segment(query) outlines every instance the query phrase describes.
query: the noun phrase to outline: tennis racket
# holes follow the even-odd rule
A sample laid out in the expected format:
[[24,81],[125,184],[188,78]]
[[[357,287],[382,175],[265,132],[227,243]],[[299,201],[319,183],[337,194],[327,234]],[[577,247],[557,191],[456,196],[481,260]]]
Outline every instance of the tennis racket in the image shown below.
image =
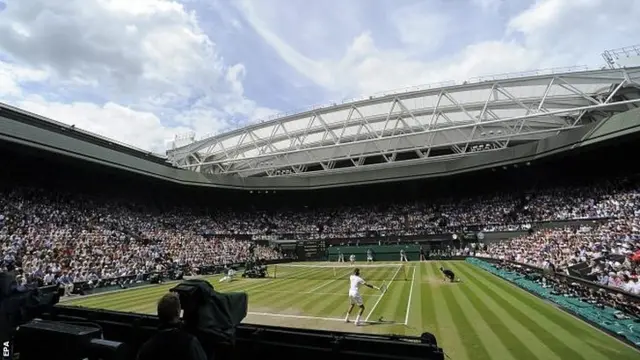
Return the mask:
[[384,291],[385,293],[387,289],[387,285],[386,284],[382,284],[384,285],[381,285],[379,289],[380,289],[380,291],[384,293]]

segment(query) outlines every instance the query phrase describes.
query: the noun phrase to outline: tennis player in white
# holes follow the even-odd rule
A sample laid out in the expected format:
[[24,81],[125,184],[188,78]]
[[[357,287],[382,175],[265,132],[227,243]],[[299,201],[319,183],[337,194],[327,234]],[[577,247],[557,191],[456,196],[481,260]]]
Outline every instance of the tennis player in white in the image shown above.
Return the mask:
[[355,322],[356,325],[363,325],[360,321],[362,315],[365,309],[362,297],[359,290],[360,286],[363,285],[373,289],[380,290],[380,288],[374,286],[366,283],[364,279],[360,277],[360,270],[356,268],[350,278],[349,298],[350,304],[345,320],[346,323],[350,322],[349,317],[355,305],[357,305],[360,309]]

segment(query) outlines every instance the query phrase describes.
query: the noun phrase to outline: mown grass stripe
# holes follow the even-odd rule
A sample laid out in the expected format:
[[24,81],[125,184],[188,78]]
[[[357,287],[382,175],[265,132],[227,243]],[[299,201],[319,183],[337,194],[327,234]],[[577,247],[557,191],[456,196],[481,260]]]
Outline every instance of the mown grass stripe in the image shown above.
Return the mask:
[[[444,350],[450,358],[457,360],[468,360],[475,359],[475,355],[471,357],[466,346],[466,342],[461,338],[462,332],[458,323],[454,322],[450,309],[440,287],[434,286],[426,291],[431,294],[435,310],[435,318],[438,331],[438,339],[439,344]],[[434,269],[433,264],[425,264],[427,277],[431,281],[437,278]]]
[[[349,304],[347,295],[342,296],[337,296],[329,298],[327,297],[320,298],[316,297],[312,297],[310,301],[303,305],[302,308],[306,314],[310,314],[314,316],[339,317],[345,317]],[[366,306],[368,300],[366,297],[364,300]]]
[[583,321],[566,313],[555,306],[532,295],[519,287],[488,272],[475,266],[469,265],[479,276],[491,282],[496,286],[509,292],[514,297],[520,299],[520,301],[536,311],[545,313],[546,317],[560,326],[569,333],[576,334],[586,349],[596,349],[607,358],[611,358],[638,359],[639,353],[637,350],[615,339],[609,335],[588,325]]
[[[376,284],[376,286],[382,286],[383,283],[389,287],[384,293],[379,293],[380,295],[372,307],[368,309],[365,320],[372,321],[378,321],[382,316],[386,316],[389,320],[396,321],[395,316],[398,309],[398,297],[403,291],[406,282],[402,281],[395,281],[402,268],[398,267],[394,272],[390,281],[386,281]],[[393,306],[392,312],[385,311],[384,305],[392,304]]]
[[426,286],[423,282],[428,278],[428,273],[426,268],[427,264],[425,263],[419,265],[417,278],[419,282],[419,297],[415,300],[418,313],[412,312],[414,314],[420,314],[418,322],[418,317],[414,322],[410,317],[409,327],[418,331],[424,330],[433,333],[439,341],[441,336],[437,320],[434,295],[431,290],[430,286]]
[[155,303],[160,297],[171,289],[176,284],[165,285],[161,284],[153,288],[138,289],[134,288],[127,291],[105,294],[106,295],[82,299],[82,298],[75,300],[65,302],[66,305],[71,305],[91,307],[100,307],[104,306],[109,309],[121,309],[124,305],[141,302],[151,302]]
[[[454,360],[481,359],[489,357],[493,359],[508,358],[539,360],[557,360],[560,353],[576,359],[590,355],[589,360],[602,358],[629,359],[638,358],[638,353],[565,313],[519,288],[483,270],[464,262],[442,262],[465,278],[474,279],[462,286],[443,286],[437,263],[416,263],[405,264],[376,262],[375,264],[395,264],[389,267],[369,267],[358,264],[366,280],[377,285],[384,279],[389,281],[399,266],[402,266],[391,290],[380,302],[370,321],[382,315],[387,319],[404,322],[408,301],[411,311],[406,325],[365,326],[353,330],[357,332],[406,334],[417,335],[423,332],[433,332],[448,356]],[[344,318],[348,304],[348,276],[354,268],[348,265],[340,268],[341,277],[334,277],[334,270],[321,269],[304,266],[296,267],[287,279],[238,279],[230,283],[218,283],[219,276],[207,277],[218,292],[245,292],[249,294],[250,311],[279,313],[330,318]],[[154,313],[158,298],[177,283],[145,287],[75,299],[65,304],[106,308],[115,310]],[[530,309],[538,311],[559,326],[568,329],[583,348],[576,356],[574,349],[564,344],[565,336],[547,328],[548,324]],[[362,292],[368,310],[373,306],[379,292],[363,287]],[[408,272],[409,280],[413,266],[417,266],[412,300],[407,297],[412,281],[404,281],[402,274]],[[253,322],[275,325],[281,323],[277,317],[249,318]],[[344,330],[344,325],[334,321],[321,327]],[[300,326],[310,326],[314,321],[300,320]],[[463,341],[470,331],[477,337]],[[490,331],[496,334],[486,339],[481,337]],[[485,354],[479,353],[476,347],[484,348]],[[288,320],[289,325],[296,324],[296,320]]]
[[478,284],[476,280],[464,270],[465,268],[464,263],[451,266],[452,270],[466,279],[466,281],[458,284],[464,285],[463,290],[470,303],[477,308],[481,315],[483,320],[497,335],[502,342],[507,345],[507,348],[512,355],[519,359],[561,360],[561,357],[548,347],[546,342],[541,341],[529,328],[530,322],[521,322],[517,313],[513,314],[497,302],[493,295]]
[[[308,299],[304,308],[309,310],[310,312],[304,312],[312,316],[326,316],[316,314],[323,314],[317,310],[311,312],[311,307],[316,309],[326,301],[335,302],[342,298],[343,303],[347,295],[341,296],[342,294],[337,290],[344,281],[335,279],[328,282],[323,280],[323,281],[319,283],[322,287],[318,290],[318,286],[313,287],[309,290],[305,291]],[[334,295],[327,295],[329,294],[336,294]],[[294,290],[298,292],[298,289]],[[290,291],[291,289],[286,289]]]
[[168,291],[168,288],[162,288],[160,289],[154,289],[154,291],[137,292],[133,294],[129,294],[125,297],[108,297],[92,299],[91,301],[81,302],[70,304],[72,305],[96,308],[97,307],[108,309],[120,309],[123,307],[134,305],[140,302],[157,302],[161,296]]
[[293,288],[298,292],[297,294],[285,293],[269,293],[262,291],[257,291],[254,293],[249,292],[249,306],[250,310],[259,308],[261,312],[276,312],[288,310],[288,313],[295,312],[301,312],[301,309],[292,307],[296,302],[302,306],[303,300],[308,300],[314,297],[306,292],[317,286],[317,282],[298,280],[291,288],[284,284],[281,284],[282,290],[292,289]]
[[399,313],[406,305],[406,300],[408,296],[410,283],[403,281],[395,282],[384,295],[375,310],[371,315],[369,319],[371,321],[377,321],[383,318],[383,320],[396,322],[404,324],[404,317]]
[[[489,348],[497,352],[497,350],[490,347],[487,348],[484,340],[488,334],[482,334],[476,331],[474,324],[479,319],[475,318],[469,318],[470,313],[465,311],[459,303],[457,297],[454,293],[451,287],[442,282],[438,288],[444,300],[453,323],[457,329],[463,345],[467,354],[473,354],[471,359],[478,360],[488,360],[492,359],[489,353]],[[431,270],[436,274],[441,263],[431,263]],[[501,351],[500,356],[504,355]]]
[[[148,307],[142,304],[150,304],[154,307],[157,300],[176,284],[158,285],[158,287],[141,289],[133,289],[123,292],[112,293],[77,301],[69,302],[70,305],[82,306],[96,308],[102,308],[116,311],[145,309]],[[285,286],[288,288],[293,284],[299,283],[300,280],[293,279],[285,280],[280,280],[262,279],[258,280],[250,279],[240,279],[230,283],[212,284],[219,292],[247,292],[250,297],[259,290],[263,290]]]
[[491,358],[498,358],[506,360],[516,360],[512,352],[516,346],[520,354],[519,359],[538,359],[524,348],[526,356],[522,356],[523,344],[508,331],[503,323],[496,318],[492,318],[494,315],[488,307],[476,297],[472,298],[473,292],[466,284],[460,283],[446,283],[446,289],[452,293],[460,306],[463,314],[467,319],[475,333],[479,335],[479,339],[485,349],[490,349]]
[[[564,358],[603,359],[609,358],[579,339],[580,333],[570,333],[566,328],[550,319],[549,313],[559,311],[553,308],[543,309],[536,309],[528,305],[533,301],[539,299],[530,299],[526,302],[514,295],[513,289],[510,291],[503,288],[491,287],[482,284],[487,292],[491,292],[503,308],[508,308],[515,314],[519,313],[526,318],[523,322],[529,323],[531,327],[535,327],[534,332],[552,349]],[[494,277],[490,281],[493,286],[499,281],[505,281]],[[466,274],[479,274],[480,269],[474,269]],[[474,278],[480,283],[475,275]],[[584,325],[581,330],[584,330]]]
[[[73,302],[80,300],[85,300],[98,297],[102,297],[108,295],[112,295],[120,293],[124,293],[136,290],[140,291],[146,289],[155,288],[162,285],[152,284],[145,284],[129,288],[121,289],[110,290],[103,292],[94,293],[82,296],[83,297],[72,296],[74,297],[65,297],[60,300],[60,304],[64,305]],[[221,276],[218,274],[204,277],[198,277],[198,279],[209,279],[209,281],[215,281],[215,279],[219,279]],[[165,283],[164,286],[174,286],[182,282],[178,280],[172,280]]]
[[274,279],[287,280],[312,279],[315,280],[332,279],[336,277],[333,269],[329,268],[313,266],[290,266],[282,265],[280,266],[276,265],[273,273]]
[[[134,288],[116,291],[89,297],[83,297],[69,300],[64,302],[65,305],[92,306],[96,304],[100,304],[106,301],[113,302],[125,302],[150,294],[156,294],[159,296],[164,292],[168,292],[173,287],[179,283],[177,282],[173,282],[169,284],[160,284],[154,287]],[[209,281],[216,279],[218,277],[214,277],[210,278],[203,278],[204,280]],[[261,285],[256,283],[252,286],[256,286]],[[211,284],[216,287],[214,283]]]
[[[489,282],[485,282],[478,278],[478,271],[473,267],[466,267],[461,272],[465,278],[471,281],[485,293],[487,293],[493,301],[495,301],[498,307],[509,314],[514,319],[524,327],[529,329],[540,344],[542,344],[541,349],[546,348],[562,358],[571,358],[575,359],[584,358],[586,354],[575,348],[568,345],[560,338],[558,333],[549,328],[550,321],[545,317],[549,311],[557,311],[554,309],[547,309],[543,312],[527,309],[525,304],[518,299],[510,299],[509,296],[513,294],[513,289],[502,289],[496,286],[496,282],[503,281],[503,280],[496,278]],[[525,339],[529,345],[534,339]]]

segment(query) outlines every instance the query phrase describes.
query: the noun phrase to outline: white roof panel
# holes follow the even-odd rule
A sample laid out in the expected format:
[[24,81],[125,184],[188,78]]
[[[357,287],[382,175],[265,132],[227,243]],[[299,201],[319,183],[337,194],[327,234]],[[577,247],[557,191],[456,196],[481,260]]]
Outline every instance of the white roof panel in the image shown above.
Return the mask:
[[[261,176],[281,167],[290,168],[320,165],[330,171],[328,164],[344,159],[338,155],[370,153],[379,156],[410,151],[421,157],[432,148],[450,149],[453,153],[465,153],[471,143],[479,141],[475,134],[492,135],[485,140],[506,147],[511,139],[537,140],[542,132],[549,136],[581,125],[589,111],[606,111],[626,99],[613,96],[624,87],[640,88],[640,68],[632,68],[547,74],[522,78],[509,78],[392,94],[385,97],[375,97],[351,103],[332,105],[311,111],[291,115],[199,141],[169,152],[169,157],[178,167],[203,169],[208,167],[220,170],[218,164],[225,164],[227,173],[243,176]],[[303,152],[305,160],[299,163],[289,160]],[[190,153],[198,153],[198,162]]]

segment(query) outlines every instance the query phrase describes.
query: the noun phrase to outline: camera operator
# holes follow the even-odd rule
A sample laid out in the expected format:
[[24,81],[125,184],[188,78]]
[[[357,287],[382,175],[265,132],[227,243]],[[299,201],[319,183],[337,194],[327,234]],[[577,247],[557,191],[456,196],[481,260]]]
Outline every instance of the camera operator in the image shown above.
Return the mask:
[[175,293],[168,293],[163,296],[158,303],[157,311],[160,322],[159,332],[144,344],[139,351],[137,358],[139,360],[161,360],[165,359],[170,360],[178,359],[185,360],[207,360],[207,357],[198,339],[181,328],[180,316],[181,310],[179,295]]

